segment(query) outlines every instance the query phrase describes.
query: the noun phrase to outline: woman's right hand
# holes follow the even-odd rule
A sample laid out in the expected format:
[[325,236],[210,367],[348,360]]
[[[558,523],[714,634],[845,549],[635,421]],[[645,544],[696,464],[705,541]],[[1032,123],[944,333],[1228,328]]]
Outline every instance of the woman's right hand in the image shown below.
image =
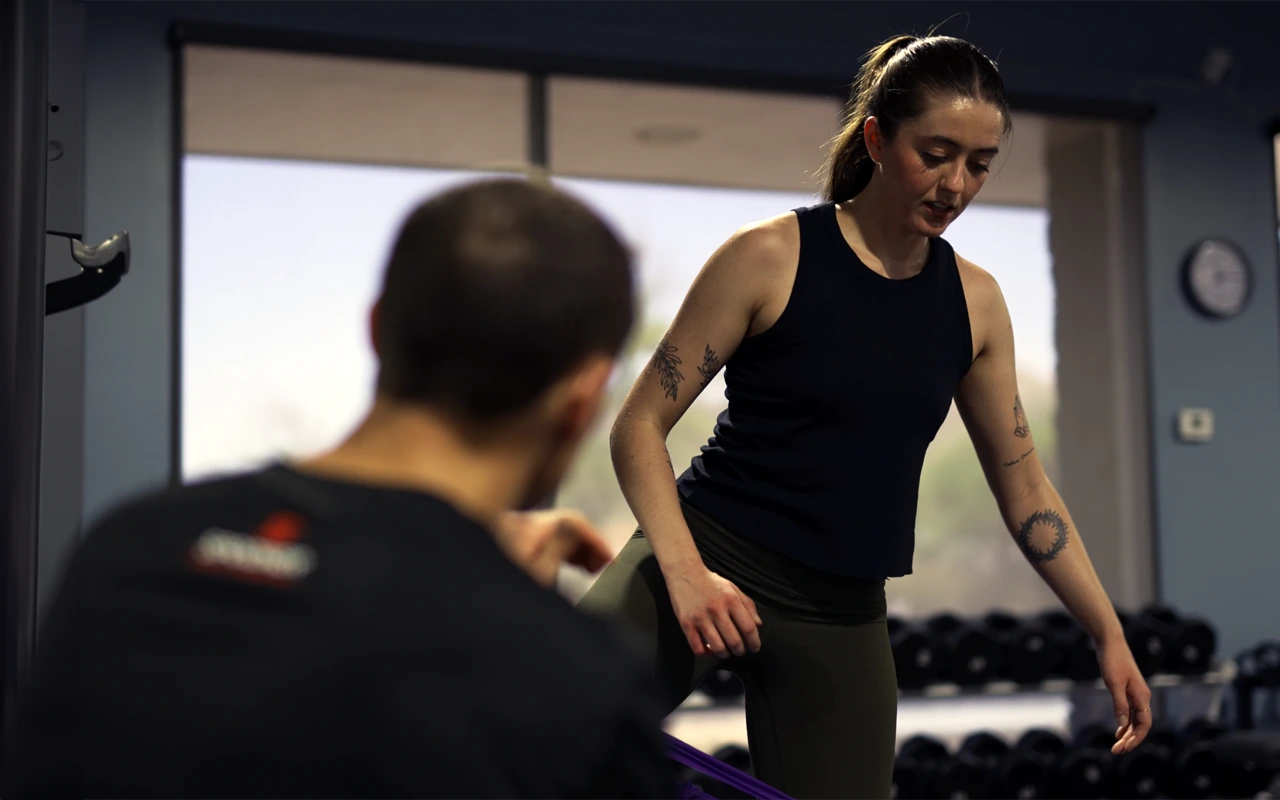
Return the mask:
[[712,654],[719,658],[728,658],[730,654],[741,656],[748,650],[758,652],[761,645],[759,630],[762,622],[753,601],[738,589],[733,583],[708,569],[702,567],[667,579],[669,595],[677,618],[691,648],[696,655]]

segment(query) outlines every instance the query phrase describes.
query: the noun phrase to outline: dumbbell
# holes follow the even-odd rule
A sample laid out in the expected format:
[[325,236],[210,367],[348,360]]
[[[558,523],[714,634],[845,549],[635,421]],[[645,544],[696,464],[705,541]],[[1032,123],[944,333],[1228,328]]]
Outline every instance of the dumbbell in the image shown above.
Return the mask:
[[1164,623],[1158,619],[1149,618],[1121,611],[1117,611],[1124,633],[1125,638],[1140,672],[1144,677],[1163,672],[1167,655],[1173,646],[1173,631]]
[[1004,740],[990,732],[980,731],[971,734],[964,739],[957,752],[974,756],[982,766],[987,778],[986,792],[982,795],[970,794],[970,797],[1010,798],[1035,798],[1044,797],[1048,788],[1048,765],[1035,753],[1023,752],[1021,748],[1010,748]]
[[1141,611],[1134,624],[1140,628],[1145,625],[1158,627],[1167,639],[1165,643],[1166,648],[1161,666],[1164,672],[1182,675],[1203,675],[1209,671],[1216,648],[1217,638],[1215,628],[1202,618],[1188,615],[1180,615],[1172,608],[1164,605],[1150,604]]
[[[1164,794],[1170,778],[1172,767],[1172,755],[1167,747],[1148,741],[1136,749],[1118,756],[1110,756],[1111,761],[1106,790],[1110,796],[1143,800]],[[1106,724],[1097,723],[1085,727],[1077,735],[1075,742],[1079,748],[1103,751],[1109,755],[1110,749],[1116,742],[1115,731]]]
[[890,640],[897,676],[899,689],[912,690],[922,689],[938,680],[941,670],[941,661],[934,651],[930,638],[916,626],[893,616],[888,621]]
[[1106,755],[1095,749],[1069,749],[1063,738],[1051,731],[1040,729],[1030,729],[1020,737],[1014,748],[1026,757],[1038,761],[1045,770],[1045,796],[1055,798],[1076,798],[1096,800],[1105,796],[1108,778]]
[[1058,656],[1058,662],[1052,673],[1074,681],[1081,682],[1095,680],[1100,677],[1100,671],[1094,646],[1090,637],[1069,614],[1062,611],[1051,611],[1040,615],[1037,620],[1049,634]]
[[1062,737],[1051,731],[1044,729],[1030,729],[1021,736],[1013,748],[1028,757],[1039,761],[1047,767],[1061,758],[1068,747]]
[[[713,758],[745,773],[753,775],[750,753],[748,749],[736,744],[726,744],[716,749],[712,754]],[[699,782],[703,790],[712,797],[718,800],[750,800],[750,795],[708,776],[703,778]]]
[[1280,687],[1280,641],[1265,640],[1239,654],[1236,659],[1239,681],[1255,687]]
[[933,789],[935,798],[989,798],[994,781],[994,776],[990,771],[986,760],[969,752],[958,751],[939,764],[934,774]]
[[716,669],[707,674],[699,686],[700,690],[717,703],[726,703],[743,697],[745,693],[745,688],[738,676],[728,670]]
[[[1174,754],[1170,777],[1167,788],[1171,797],[1188,800],[1199,800],[1220,795],[1221,782],[1219,766],[1211,747],[1212,742],[1226,732],[1225,727],[1218,723],[1197,719],[1189,723],[1180,731],[1174,734],[1173,750]],[[1167,744],[1166,736],[1162,735],[1157,739],[1160,744]]]
[[896,800],[923,800],[934,797],[933,786],[935,774],[940,764],[949,758],[949,752],[946,746],[932,737],[917,735],[905,741],[895,757],[893,774],[892,797]]
[[912,759],[897,757],[894,761],[890,794],[890,800],[927,800],[932,797],[931,787],[932,775],[920,764]]
[[1231,798],[1253,798],[1265,791],[1280,774],[1280,735],[1273,731],[1242,730],[1228,732],[1207,744],[1217,764],[1219,781],[1219,796]]
[[[1216,764],[1206,742],[1187,736],[1184,732],[1166,724],[1157,724],[1148,733],[1140,748],[1144,749],[1153,748],[1165,750],[1170,754],[1169,782],[1165,790],[1176,800],[1206,800],[1215,794],[1216,778]],[[1203,726],[1200,733],[1209,733],[1213,728]]]
[[1002,650],[1002,669],[999,675],[1020,684],[1041,683],[1048,678],[1060,658],[1051,634],[1041,622],[1032,618],[1021,619],[1005,612],[992,611],[983,618],[983,623],[994,635]]
[[1107,751],[1086,747],[1069,747],[1049,768],[1049,797],[1064,800],[1100,800],[1106,797],[1110,778],[1111,756]]
[[942,655],[942,678],[961,686],[978,686],[988,683],[996,677],[1001,667],[1001,651],[992,634],[980,626],[970,625],[953,614],[943,613],[929,618],[925,624],[929,637],[934,643],[935,652]]

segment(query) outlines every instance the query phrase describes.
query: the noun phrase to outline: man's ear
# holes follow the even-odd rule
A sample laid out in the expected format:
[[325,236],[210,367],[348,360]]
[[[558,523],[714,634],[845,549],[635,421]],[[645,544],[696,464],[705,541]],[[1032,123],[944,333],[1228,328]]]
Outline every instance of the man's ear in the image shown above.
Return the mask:
[[369,331],[371,344],[375,353],[379,358],[382,356],[381,347],[381,299],[379,298],[374,304],[369,314]]
[[571,435],[576,439],[584,436],[594,423],[602,407],[610,378],[616,365],[615,359],[600,356],[587,361],[575,377],[569,395],[569,414],[566,420]]

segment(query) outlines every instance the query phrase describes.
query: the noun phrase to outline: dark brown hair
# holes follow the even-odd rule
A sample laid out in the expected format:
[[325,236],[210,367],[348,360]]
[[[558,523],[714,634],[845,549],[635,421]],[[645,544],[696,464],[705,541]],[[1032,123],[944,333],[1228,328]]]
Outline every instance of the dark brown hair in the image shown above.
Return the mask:
[[403,224],[389,260],[382,291],[378,337],[381,355],[377,389],[384,395],[438,407],[471,419],[494,419],[527,408],[556,381],[593,354],[617,355],[630,331],[634,317],[631,256],[614,232],[586,206],[544,183],[514,179],[479,181],[441,194],[419,206]]
[[1004,86],[995,64],[973,44],[955,37],[899,35],[886,41],[868,53],[853,86],[843,128],[833,141],[824,169],[826,180],[824,194],[827,201],[842,202],[852,199],[869,184],[874,168],[864,140],[864,128],[867,117],[875,116],[887,141],[893,138],[900,126],[922,116],[931,98],[965,97],[989,103],[1002,113],[1007,134],[1012,122]]

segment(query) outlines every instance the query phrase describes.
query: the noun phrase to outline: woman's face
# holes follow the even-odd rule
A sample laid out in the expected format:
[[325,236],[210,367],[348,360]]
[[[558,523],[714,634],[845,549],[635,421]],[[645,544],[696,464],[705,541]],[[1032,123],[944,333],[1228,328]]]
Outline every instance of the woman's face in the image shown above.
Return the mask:
[[901,126],[893,138],[886,142],[875,117],[868,118],[864,135],[871,158],[878,164],[877,172],[892,206],[909,229],[928,237],[939,237],[954,219],[965,209],[984,184],[1005,130],[1005,121],[1000,111],[991,104],[968,98],[933,98],[920,117]]

